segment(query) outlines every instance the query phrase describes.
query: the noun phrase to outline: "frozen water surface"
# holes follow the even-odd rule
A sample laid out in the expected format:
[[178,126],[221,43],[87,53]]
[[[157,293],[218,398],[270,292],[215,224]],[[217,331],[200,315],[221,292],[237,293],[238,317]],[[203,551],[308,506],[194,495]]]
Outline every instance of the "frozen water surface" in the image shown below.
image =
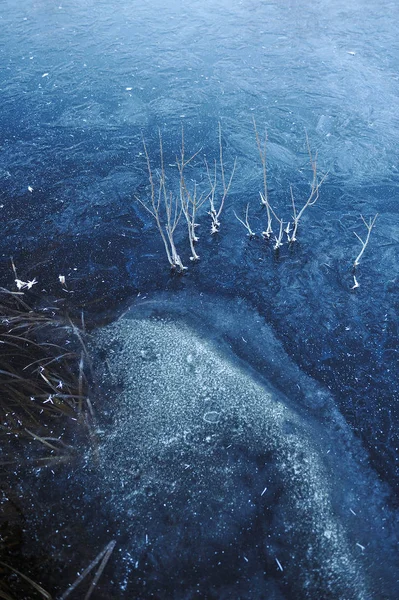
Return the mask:
[[[99,365],[106,358],[100,377],[111,419],[99,449],[99,470],[110,494],[111,511],[122,519],[121,536],[130,560],[124,566],[127,589],[134,596],[244,598],[370,598],[391,594],[386,585],[391,578],[392,516],[384,510],[384,493],[365,466],[365,456],[336,409],[331,395],[298,371],[258,314],[248,317],[247,306],[230,301],[224,305],[204,295],[199,299],[183,297],[190,316],[183,318],[181,308],[171,296],[137,304],[124,317],[96,333],[93,352]],[[235,330],[248,337],[256,326],[258,333],[248,342],[263,364],[264,379],[229,350],[229,336]],[[374,555],[386,556],[383,568],[374,563]],[[115,406],[113,400],[118,386],[120,402]]]
[[[61,497],[77,497],[78,526],[69,528],[55,545],[70,582],[113,536],[118,542],[104,579],[104,597],[125,598],[133,588],[139,597],[270,598],[398,598],[395,511],[398,495],[398,147],[398,4],[385,0],[267,2],[253,1],[126,2],[25,0],[0,5],[0,213],[2,217],[1,260],[2,285],[12,287],[11,254],[23,280],[40,280],[33,292],[42,304],[66,296],[71,312],[83,309],[92,328],[111,322],[134,302],[138,327],[154,327],[151,310],[160,305],[176,340],[188,330],[194,348],[202,344],[242,382],[255,389],[246,416],[232,393],[221,408],[216,384],[197,416],[198,438],[184,446],[178,429],[195,408],[173,404],[168,416],[177,428],[174,438],[164,422],[159,433],[162,452],[150,444],[163,403],[127,417],[125,383],[118,381],[107,414],[107,396],[101,405],[103,437],[98,465],[81,468],[72,489],[67,470],[61,472],[43,523],[32,521],[31,531],[43,532],[42,540],[55,540],[55,530],[64,531],[57,520],[72,521],[59,507]],[[162,133],[168,189],[176,193],[179,177],[175,162],[183,123],[187,156],[199,151],[186,176],[206,189],[205,157],[210,165],[219,156],[218,125],[220,121],[226,174],[238,163],[217,236],[211,236],[206,206],[198,212],[200,263],[192,264],[184,225],[176,231],[176,246],[188,270],[183,275],[171,274],[155,222],[135,198],[148,199],[149,183],[142,142],[144,136],[154,169],[159,168],[158,127]],[[266,227],[265,209],[261,207],[262,173],[251,119],[255,117],[260,133],[268,132],[268,180],[271,205],[284,222],[292,218],[290,184],[300,207],[307,196],[312,175],[306,148],[306,131],[321,174],[329,171],[317,203],[303,214],[296,244],[284,244],[278,253],[259,235]],[[130,494],[120,487],[122,465],[117,449],[118,436],[124,435],[121,451],[129,457],[129,448],[148,450],[142,469],[168,489],[177,480],[179,501],[174,513],[168,504],[161,519],[159,490],[146,501],[140,477],[125,484],[137,491],[136,510],[129,505]],[[360,215],[368,219],[379,213],[356,278],[361,286],[353,290],[352,264],[361,247],[353,233],[367,234]],[[193,349],[178,382],[160,373],[156,386],[195,386],[196,361]],[[132,329],[131,361],[141,350],[143,370],[158,362],[159,348],[139,348]],[[220,539],[202,525],[229,496],[237,519],[222,511],[215,527]],[[218,575],[208,573],[208,559],[215,545],[230,556]],[[356,521],[349,509],[354,498],[365,500],[371,488],[371,507]],[[197,465],[202,477],[197,482],[190,468],[179,481],[178,453]],[[251,240],[233,214],[243,217],[247,203],[255,238]],[[93,551],[69,556],[67,549],[79,545],[80,527]],[[259,405],[263,393],[269,416],[278,406],[280,419],[265,424]],[[193,534],[186,519],[192,519],[200,542],[196,549],[183,536]],[[123,345],[128,337],[116,322],[114,343]],[[162,538],[145,553],[145,535]],[[227,450],[232,428],[240,432],[236,445]],[[182,556],[189,547],[193,554],[180,575]],[[52,476],[43,472],[37,477],[45,491]],[[145,381],[135,370],[132,381],[139,392]],[[189,495],[206,487],[204,504]],[[114,460],[117,486],[105,466]],[[145,315],[137,308],[148,301],[155,303]],[[186,572],[197,565],[199,574],[190,581]],[[152,518],[148,533],[142,515],[145,510]],[[65,275],[68,293],[59,286],[59,274]],[[141,512],[136,531],[131,509]],[[327,536],[318,529],[320,521],[328,523]],[[185,512],[184,498],[197,514]],[[172,545],[169,520],[177,532]],[[300,556],[304,536],[309,544]],[[20,481],[21,496],[29,495]],[[212,484],[203,486],[208,473]]]

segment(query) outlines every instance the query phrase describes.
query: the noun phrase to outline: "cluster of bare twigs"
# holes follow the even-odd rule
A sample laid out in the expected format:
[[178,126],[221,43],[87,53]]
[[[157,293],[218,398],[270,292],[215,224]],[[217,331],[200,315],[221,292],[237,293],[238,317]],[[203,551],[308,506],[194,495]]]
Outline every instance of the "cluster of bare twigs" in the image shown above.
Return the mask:
[[215,234],[219,232],[220,228],[220,221],[219,221],[224,205],[227,196],[230,189],[236,166],[236,159],[235,159],[231,174],[227,184],[226,182],[223,156],[222,141],[221,126],[219,122],[219,163],[222,188],[222,192],[217,203],[216,199],[217,183],[217,163],[215,159],[214,166],[213,177],[211,177],[209,167],[206,161],[206,167],[211,190],[209,195],[210,205],[210,209],[209,214],[212,220],[211,227],[211,234]]
[[[236,167],[235,159],[229,178],[226,175],[223,152],[221,124],[219,123],[218,133],[219,149],[219,160],[215,160],[213,166],[204,161],[209,187],[201,190],[198,184],[187,179],[186,170],[198,155],[200,150],[187,158],[185,150],[184,132],[182,128],[181,149],[175,163],[179,173],[179,188],[177,194],[167,188],[167,182],[162,137],[159,131],[160,168],[154,172],[144,138],[143,145],[150,186],[149,198],[145,201],[140,198],[136,198],[154,220],[162,239],[170,266],[180,272],[187,270],[176,248],[175,233],[182,214],[186,221],[191,254],[190,261],[196,261],[200,258],[196,250],[196,245],[199,239],[196,231],[199,226],[197,220],[198,212],[205,203],[209,203],[208,214],[211,220],[210,233],[214,235],[220,231],[220,218],[230,190]],[[274,250],[280,249],[284,242],[284,233],[289,244],[296,242],[299,223],[305,210],[316,203],[319,197],[319,190],[327,175],[317,176],[317,153],[313,155],[310,148],[309,140],[306,133],[306,144],[312,172],[310,191],[301,208],[297,209],[292,187],[290,189],[293,214],[292,219],[285,221],[278,217],[269,200],[267,169],[267,131],[262,141],[254,118],[253,121],[256,143],[262,165],[263,189],[260,193],[261,203],[266,209],[267,222],[266,227],[262,234],[265,239],[270,239],[273,235],[273,221],[277,221],[277,228],[274,238]],[[256,235],[249,222],[249,203],[243,219],[233,211],[236,218],[245,228],[250,239]]]
[[[312,172],[312,179],[310,185],[310,192],[300,210],[298,211],[295,200],[292,186],[290,186],[291,203],[293,212],[292,219],[285,222],[280,218],[276,214],[270,203],[268,193],[266,152],[267,148],[267,131],[265,131],[263,142],[260,138],[255,118],[253,118],[253,123],[255,134],[256,143],[262,167],[263,181],[263,190],[260,194],[261,199],[261,203],[266,209],[267,222],[266,229],[262,232],[263,238],[270,239],[273,233],[273,216],[278,224],[278,232],[274,237],[274,242],[273,249],[278,250],[283,244],[284,232],[286,235],[287,241],[290,245],[297,240],[297,236],[299,223],[306,209],[314,205],[319,198],[319,191],[328,174],[323,174],[319,179],[317,169],[317,152],[313,155],[311,150],[307,132],[305,131],[307,150]],[[371,232],[374,227],[378,214],[377,214],[367,222],[361,214],[361,218],[366,228],[367,232],[366,236],[364,240],[355,232],[353,232],[362,245],[361,250],[355,260],[353,265],[354,271],[359,266],[360,261],[369,242]],[[249,223],[249,204],[247,204],[244,221],[234,212],[237,219],[247,230],[247,235],[251,238],[256,235]],[[355,274],[353,274],[354,284],[351,289],[353,290],[360,287]],[[286,225],[284,229],[284,222]]]
[[[322,175],[319,180],[317,169],[317,152],[313,155],[311,150],[307,132],[305,132],[306,140],[306,145],[312,172],[312,178],[309,194],[300,210],[297,209],[292,187],[290,186],[291,201],[293,213],[291,219],[284,221],[282,218],[278,217],[269,200],[268,188],[267,165],[267,130],[262,141],[261,139],[258,130],[255,118],[253,118],[253,123],[256,143],[262,167],[263,181],[263,191],[259,192],[261,199],[261,203],[266,209],[266,216],[267,220],[266,227],[262,234],[265,239],[270,239],[274,233],[273,226],[273,216],[277,223],[277,232],[274,236],[274,249],[277,250],[283,245],[284,232],[286,234],[287,242],[291,244],[297,241],[298,226],[301,218],[306,209],[314,205],[317,201],[319,197],[319,190],[325,179],[327,174]],[[249,224],[248,217],[249,205],[247,205],[245,218],[245,222],[234,213],[239,222],[246,228],[250,237],[256,236]]]
[[[236,167],[235,160],[229,177],[226,177],[223,152],[221,124],[219,123],[218,135],[219,147],[219,160],[215,160],[212,168],[205,159],[204,163],[209,186],[204,190],[197,182],[187,179],[186,170],[199,154],[200,150],[187,158],[185,151],[184,131],[182,131],[180,156],[176,157],[176,164],[179,174],[179,184],[177,194],[167,188],[162,137],[159,131],[160,169],[154,172],[144,138],[143,144],[150,185],[150,198],[144,201],[136,196],[137,200],[154,219],[162,239],[170,266],[180,272],[187,270],[176,248],[175,233],[182,214],[186,222],[191,253],[190,261],[200,260],[195,246],[199,239],[197,232],[199,225],[197,221],[198,213],[205,203],[209,203],[208,214],[211,220],[210,233],[214,235],[220,231],[220,217],[230,190]],[[267,147],[268,137],[266,129],[262,140],[253,117],[253,124],[256,144],[262,168],[263,190],[259,192],[262,206],[266,208],[266,225],[262,233],[264,239],[273,241],[274,250],[279,250],[284,243],[291,245],[297,241],[300,222],[306,210],[315,205],[319,198],[321,187],[325,181],[328,173],[318,175],[317,154],[312,152],[307,132],[305,130],[306,147],[312,175],[309,192],[303,200],[300,209],[291,184],[290,189],[290,197],[292,213],[290,218],[284,219],[278,216],[269,199],[267,163]],[[362,248],[354,263],[356,269],[369,241],[370,235],[375,223],[377,215],[368,222],[361,216],[368,233],[364,240],[354,233],[362,244]],[[256,233],[251,226],[249,216],[250,204],[247,203],[245,213],[242,218],[233,209],[233,214],[246,230],[249,238],[255,237]],[[354,274],[354,289],[360,286]],[[27,285],[35,282],[27,282]]]
[[155,220],[164,245],[168,260],[171,267],[183,271],[185,268],[176,249],[174,238],[175,231],[181,216],[182,208],[179,204],[179,198],[170,191],[167,191],[162,138],[160,131],[159,132],[160,162],[160,170],[158,173],[158,181],[156,182],[152,169],[149,156],[144,138],[143,141],[144,152],[146,159],[150,185],[150,203],[145,203],[140,198],[136,198]]
[[187,222],[188,235],[191,252],[190,261],[196,261],[200,258],[196,250],[195,246],[199,239],[196,230],[199,226],[197,222],[198,211],[205,203],[209,201],[209,209],[208,213],[211,219],[210,234],[217,234],[220,229],[220,218],[234,175],[236,164],[235,160],[229,179],[226,178],[222,144],[222,131],[219,123],[219,161],[215,160],[212,170],[205,159],[204,163],[210,188],[201,191],[197,182],[189,182],[186,176],[186,168],[198,155],[200,150],[187,158],[185,151],[184,130],[182,129],[180,156],[176,157],[176,164],[179,174],[179,190],[174,193],[171,189],[167,189],[167,184],[162,137],[159,130],[160,169],[156,171],[153,170],[144,137],[143,144],[150,186],[150,196],[148,200],[144,201],[136,196],[137,200],[154,219],[164,245],[168,261],[171,267],[179,272],[186,270],[181,258],[176,248],[175,233],[182,214]]
[[182,127],[181,152],[180,157],[176,158],[176,162],[179,172],[180,177],[179,194],[181,208],[187,223],[189,240],[191,252],[190,260],[196,261],[200,258],[196,251],[195,244],[200,240],[196,234],[196,228],[200,226],[196,221],[198,211],[207,200],[211,194],[199,193],[197,184],[195,181],[191,190],[186,181],[185,169],[193,160],[198,155],[199,151],[186,160],[185,153],[184,130]]

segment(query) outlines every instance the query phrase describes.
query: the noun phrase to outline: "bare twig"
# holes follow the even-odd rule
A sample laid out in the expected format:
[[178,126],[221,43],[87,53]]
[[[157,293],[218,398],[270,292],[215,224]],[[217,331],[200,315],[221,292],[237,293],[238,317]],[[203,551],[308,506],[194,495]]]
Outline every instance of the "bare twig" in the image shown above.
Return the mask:
[[[42,598],[46,600],[52,600],[52,596],[38,584],[35,582],[30,578],[19,571],[13,567],[2,561],[0,561],[0,564],[5,567],[9,569],[17,575],[29,583],[37,592],[41,594]],[[5,597],[4,594],[3,597]]]
[[247,235],[251,238],[255,236],[256,235],[252,230],[249,224],[248,219],[249,203],[248,203],[246,208],[245,217],[245,221],[238,217],[235,211],[233,211],[236,218],[246,229],[248,231]]
[[368,224],[361,214],[361,218],[367,230],[367,235],[365,240],[362,240],[358,234],[355,231],[354,234],[362,244],[362,248],[360,252],[356,258],[354,262],[355,269],[359,264],[362,256],[369,242],[370,235],[375,223],[378,213],[373,217],[375,218],[370,218]]
[[54,438],[42,437],[36,434],[25,428],[25,430],[30,436],[44,445],[57,452],[60,452],[61,448],[58,447],[50,443],[48,440],[56,441],[58,444],[59,442],[63,449],[73,449],[58,438]]
[[195,249],[195,244],[198,240],[195,230],[199,226],[196,222],[197,212],[209,197],[211,193],[198,195],[197,185],[194,181],[194,188],[192,192],[189,189],[185,179],[184,170],[187,165],[197,156],[200,151],[198,151],[188,159],[185,159],[185,154],[184,131],[182,126],[181,156],[176,161],[180,176],[180,197],[182,209],[184,215],[187,223],[191,254],[190,260],[196,261],[200,258]]
[[116,544],[116,541],[111,541],[97,556],[79,576],[75,581],[62,595],[59,600],[65,600],[76,588],[97,565],[101,560],[101,562],[88,591],[83,600],[89,600],[89,599],[93,592],[114,548]]
[[273,210],[273,213],[275,216],[279,223],[279,232],[278,236],[275,236],[275,242],[273,247],[276,251],[277,250],[283,245],[283,240],[282,242],[283,236],[283,220],[277,217]]
[[145,209],[151,214],[155,221],[163,242],[169,263],[172,268],[176,268],[181,272],[186,269],[183,264],[175,246],[174,238],[174,234],[180,218],[182,210],[179,199],[173,196],[172,192],[167,193],[166,184],[166,179],[164,165],[163,146],[161,133],[159,130],[159,140],[161,169],[158,180],[157,190],[155,183],[148,152],[144,138],[143,143],[150,185],[150,192],[151,196],[149,205],[136,196],[136,198]]
[[223,209],[226,198],[230,189],[236,166],[236,160],[235,158],[232,171],[228,182],[226,185],[222,143],[221,125],[219,122],[219,162],[223,192],[217,209],[215,202],[217,183],[217,164],[215,160],[214,169],[214,176],[212,180],[207,162],[205,161],[208,177],[210,183],[211,191],[209,195],[210,205],[210,209],[209,213],[212,221],[211,226],[211,233],[214,234],[219,232],[220,228],[220,223],[219,219]]
[[[285,234],[286,233],[288,241],[289,241],[290,237],[291,228],[291,224],[288,220],[286,228],[284,230]],[[292,192],[291,193],[292,195]]]
[[267,215],[267,227],[263,235],[269,239],[272,233],[272,224],[271,209],[268,198],[267,170],[266,156],[267,142],[267,131],[265,130],[264,140],[263,147],[260,139],[255,119],[253,116],[253,122],[255,134],[256,142],[262,166],[263,178],[263,182],[264,186],[263,193],[259,191],[261,199],[261,204],[266,207]]
[[[269,204],[269,209],[271,213],[272,214],[279,224],[279,231],[278,236],[274,236],[275,242],[273,247],[276,251],[277,250],[283,245],[283,224],[284,224],[283,220],[278,217],[276,213],[270,205]],[[268,239],[270,238],[271,228],[269,231],[269,229],[263,232],[262,233],[263,237]]]
[[305,203],[299,212],[297,212],[292,187],[290,187],[291,193],[291,198],[293,209],[293,229],[291,234],[289,237],[289,242],[295,242],[297,239],[297,231],[299,222],[304,212],[309,206],[313,206],[317,201],[319,197],[319,190],[327,175],[327,173],[323,175],[319,182],[317,172],[317,153],[316,151],[314,158],[311,151],[307,132],[305,132],[306,136],[306,141],[308,153],[313,174],[310,193]]

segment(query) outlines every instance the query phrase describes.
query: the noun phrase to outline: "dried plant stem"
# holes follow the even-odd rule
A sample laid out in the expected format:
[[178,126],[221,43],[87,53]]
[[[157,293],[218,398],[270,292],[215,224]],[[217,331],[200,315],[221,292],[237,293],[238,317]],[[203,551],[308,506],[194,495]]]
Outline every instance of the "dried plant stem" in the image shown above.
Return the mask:
[[270,237],[273,232],[272,229],[272,224],[271,207],[269,203],[268,196],[267,171],[266,153],[267,151],[267,131],[265,130],[264,142],[262,146],[255,119],[253,116],[253,122],[255,134],[256,142],[262,166],[263,178],[263,193],[259,191],[261,199],[261,204],[266,207],[267,215],[267,227],[263,235],[268,238]]
[[373,217],[375,218],[370,218],[368,224],[361,214],[361,218],[367,230],[367,235],[365,240],[362,240],[358,234],[355,231],[354,234],[362,244],[362,248],[360,252],[356,258],[354,262],[355,269],[359,264],[365,250],[369,242],[371,232],[375,224],[376,219],[378,215],[378,213]]
[[57,441],[55,442],[60,443],[61,446],[66,449],[73,449],[67,445],[57,438],[54,438],[42,437],[36,434],[25,428],[25,431],[35,439],[37,440],[45,446],[59,453],[60,449],[60,448],[50,443],[48,440]]
[[317,151],[314,158],[311,151],[307,131],[306,134],[306,140],[307,148],[313,174],[310,193],[305,203],[299,212],[297,212],[292,187],[290,187],[291,195],[291,199],[293,210],[293,229],[291,234],[289,237],[289,242],[295,242],[297,239],[297,231],[299,222],[304,212],[309,206],[313,206],[317,201],[319,197],[319,190],[327,175],[328,174],[324,174],[319,182],[317,172]]
[[[0,565],[1,565],[9,569],[17,575],[26,581],[46,600],[52,600],[52,596],[38,584],[30,578],[22,573],[18,570],[0,560]],[[0,590],[0,597],[6,598],[10,596],[5,596]]]
[[101,562],[88,591],[83,600],[89,600],[107,563],[111,555],[116,544],[116,541],[111,541],[97,556],[79,576],[75,581],[62,595],[59,600],[65,600],[97,565],[101,560]]
[[245,217],[245,221],[244,221],[239,217],[237,215],[235,211],[233,211],[236,218],[246,229],[248,231],[247,235],[251,238],[255,236],[256,235],[252,230],[249,224],[248,220],[249,202],[246,207]]
[[84,599],[85,600],[89,600],[94,590],[94,589],[98,582],[110,557],[116,544],[116,541],[111,541],[106,548],[104,555],[97,571],[95,575],[88,591]]
[[176,159],[180,177],[180,198],[182,210],[187,223],[189,240],[191,251],[191,255],[190,260],[194,261],[198,261],[200,257],[197,253],[195,248],[195,244],[199,239],[196,235],[196,228],[200,225],[196,224],[197,212],[209,197],[211,193],[198,195],[197,186],[195,182],[193,191],[191,192],[186,182],[184,171],[186,166],[198,155],[199,151],[198,151],[187,160],[185,156],[184,129],[182,127],[181,157]]
[[236,166],[236,160],[235,158],[232,171],[228,183],[226,183],[222,143],[221,125],[219,122],[219,163],[223,192],[217,208],[215,202],[217,183],[217,163],[215,160],[213,178],[211,177],[209,167],[206,161],[205,162],[209,181],[211,190],[209,195],[210,207],[209,213],[211,217],[211,234],[215,234],[219,232],[220,228],[220,223],[219,219],[223,209],[226,198],[230,189]]
[[275,217],[279,223],[279,231],[278,236],[275,236],[275,240],[274,247],[273,245],[274,250],[278,250],[283,244],[283,232],[284,234],[283,227],[283,220],[277,217],[273,210],[273,213]]
[[164,165],[163,146],[161,133],[159,130],[159,137],[160,157],[161,167],[157,189],[155,183],[148,152],[144,138],[143,139],[143,144],[147,165],[151,193],[150,206],[137,197],[136,198],[145,209],[151,214],[155,221],[164,245],[168,261],[172,268],[177,268],[181,273],[185,268],[177,251],[174,240],[174,234],[181,216],[182,209],[178,198],[174,197],[172,193],[167,191]]

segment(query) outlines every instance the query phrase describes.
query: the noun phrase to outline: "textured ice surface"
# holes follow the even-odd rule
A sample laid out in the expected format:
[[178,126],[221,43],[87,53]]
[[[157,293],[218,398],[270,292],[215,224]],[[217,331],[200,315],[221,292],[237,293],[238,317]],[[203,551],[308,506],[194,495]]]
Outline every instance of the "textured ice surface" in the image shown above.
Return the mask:
[[[173,598],[192,598],[198,589],[201,597],[377,599],[388,580],[374,560],[375,553],[389,555],[389,540],[378,531],[385,518],[378,486],[361,462],[364,457],[357,442],[353,439],[327,393],[302,375],[298,377],[296,387],[305,386],[303,403],[288,397],[239,361],[216,336],[217,330],[231,328],[231,324],[212,324],[212,303],[202,298],[202,325],[193,328],[180,319],[167,317],[171,305],[150,303],[154,313],[143,318],[143,307],[134,309],[116,322],[95,333],[95,344],[102,363],[102,385],[112,424],[104,434],[100,450],[100,470],[116,520],[122,523],[131,570],[126,568],[126,590],[160,594]],[[283,386],[295,384],[296,371],[266,326],[259,320],[257,336],[263,336],[265,360],[278,363]],[[244,313],[238,308],[235,318],[239,317],[249,333]],[[222,312],[215,306],[215,319],[222,319]],[[395,596],[386,588],[386,598]]]
[[[193,0],[185,4],[173,0],[144,2],[89,0],[50,3],[24,0],[2,4],[0,14],[0,88],[1,92],[0,145],[1,285],[15,286],[9,258],[13,256],[22,280],[39,280],[32,292],[47,306],[62,299],[72,310],[84,308],[86,320],[98,323],[118,312],[140,291],[142,298],[160,290],[173,290],[184,311],[193,311],[183,292],[227,295],[240,303],[244,297],[267,321],[295,363],[331,391],[344,419],[366,447],[378,475],[391,485],[393,502],[399,497],[398,446],[398,231],[398,158],[399,122],[395,108],[399,91],[397,34],[398,2],[390,0],[266,2],[251,0],[240,2]],[[179,152],[181,125],[185,127],[187,153],[201,151],[189,177],[199,180],[204,176],[203,155],[211,162],[218,155],[217,136],[218,120],[222,123],[225,162],[230,167],[237,156],[237,169],[217,240],[209,235],[208,206],[199,215],[199,262],[182,278],[170,276],[161,241],[153,222],[134,198],[148,195],[148,176],[142,153],[142,133],[146,139],[151,158],[157,164],[158,126],[163,135],[168,184],[176,190],[177,167],[168,168]],[[233,350],[264,375],[284,397],[283,406],[290,400],[310,428],[309,415],[319,423],[329,413],[343,436],[342,417],[333,411],[330,397],[296,369],[291,372],[270,336],[265,346],[257,322],[246,331],[241,314],[220,319]],[[268,176],[272,208],[285,220],[291,219],[290,183],[298,200],[306,197],[310,175],[304,129],[318,158],[319,172],[330,170],[317,204],[303,218],[297,247],[285,244],[278,255],[260,236],[249,242],[233,211],[242,216],[249,201],[251,225],[258,232],[265,229],[265,216],[259,204],[262,175],[253,132],[252,116],[256,117],[260,131],[268,130]],[[107,514],[98,519],[107,532],[87,524],[102,504],[102,495],[93,503],[95,484],[74,472],[84,491],[52,486],[42,504],[51,523],[37,525],[38,534],[51,548],[56,530],[64,531],[51,515],[62,513],[64,492],[72,509],[65,516],[65,529],[78,515],[88,532],[87,556],[77,556],[73,574],[92,559],[91,544],[99,551],[124,524],[107,523]],[[360,246],[352,232],[362,233],[361,213],[367,219],[380,213],[363,263],[356,274],[361,287],[353,292],[352,264]],[[359,457],[352,442],[340,445],[333,435],[323,458],[327,462],[341,449],[338,472],[343,479],[346,451]],[[280,551],[269,551],[267,569],[286,575],[290,562]],[[200,422],[203,428],[225,427],[219,406],[209,408]],[[62,565],[69,564],[77,535],[65,536],[65,548],[58,548]],[[249,454],[242,467],[246,474],[257,461],[249,449],[251,437],[231,460],[235,465],[244,450]],[[182,259],[188,263],[189,249],[184,226],[175,236]],[[277,458],[261,458],[266,477],[282,477],[274,472]],[[354,552],[354,568],[363,582],[360,541]],[[369,516],[377,530],[370,540],[387,530],[386,521]],[[344,491],[359,480],[348,466]],[[389,562],[381,548],[373,553],[380,563]],[[264,581],[263,571],[257,568],[250,581]],[[280,594],[269,580],[268,598]],[[249,557],[237,564],[237,571],[252,564]],[[66,275],[67,290],[60,289],[59,274]],[[348,541],[366,537],[348,533]],[[250,489],[259,478],[255,468]],[[247,489],[237,473],[238,488]],[[338,470],[326,464],[327,473]],[[26,487],[20,496],[30,498]],[[378,574],[370,578],[379,586]],[[360,488],[374,487],[365,481]]]

